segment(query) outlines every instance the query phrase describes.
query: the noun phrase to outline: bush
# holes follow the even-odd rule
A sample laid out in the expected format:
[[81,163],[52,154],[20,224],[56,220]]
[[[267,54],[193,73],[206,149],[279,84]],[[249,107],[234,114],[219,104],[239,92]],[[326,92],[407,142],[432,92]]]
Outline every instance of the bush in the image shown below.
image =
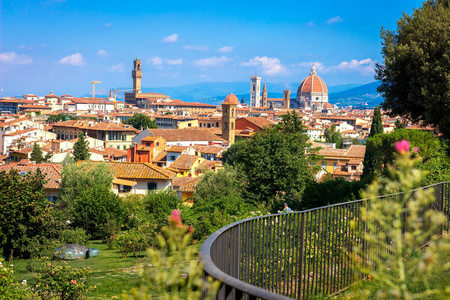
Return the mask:
[[161,190],[157,191],[152,191],[147,194],[144,198],[144,202],[146,211],[153,217],[156,222],[158,229],[167,224],[167,217],[171,214],[172,210],[176,209],[182,202],[175,191],[171,190]]
[[24,299],[31,299],[31,293],[28,285],[27,284],[26,279],[20,284],[12,279],[14,276],[12,266],[9,266],[4,263],[4,259],[0,258],[0,300],[19,299],[17,300]]
[[136,227],[150,220],[150,214],[146,211],[146,207],[144,201],[144,197],[141,195],[130,195],[125,196],[121,198],[124,208],[124,229],[128,230]]
[[84,229],[80,228],[76,228],[74,229],[67,229],[62,232],[61,240],[63,243],[70,244],[79,244],[84,245],[88,242],[89,238],[89,237]]
[[133,253],[137,258],[140,253],[147,248],[152,246],[156,243],[155,239],[156,225],[150,222],[146,222],[148,223],[143,224],[124,233],[120,234],[114,238],[114,245],[119,251],[122,255],[123,258],[126,258],[129,253]]
[[123,214],[123,206],[119,197],[112,192],[109,188],[102,186],[95,186],[83,191],[75,200],[71,213],[73,224],[74,226],[82,228],[91,236],[95,238],[103,239],[111,236],[111,226],[116,225],[115,229],[120,226]]
[[88,268],[73,268],[64,261],[61,261],[61,264],[54,264],[47,259],[44,259],[42,263],[42,268],[40,269],[36,278],[36,284],[34,287],[36,294],[41,297],[42,300],[51,299],[69,299],[73,300],[85,298],[85,295],[89,290],[87,283],[91,274],[91,270]]

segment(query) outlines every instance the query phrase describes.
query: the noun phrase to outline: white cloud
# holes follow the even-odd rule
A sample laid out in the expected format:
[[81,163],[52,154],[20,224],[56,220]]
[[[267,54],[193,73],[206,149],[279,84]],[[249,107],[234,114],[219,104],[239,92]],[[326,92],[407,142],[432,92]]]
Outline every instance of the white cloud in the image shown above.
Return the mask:
[[195,65],[203,67],[213,67],[222,66],[223,64],[231,61],[231,58],[229,58],[225,56],[220,56],[222,57],[214,57],[202,59],[199,59],[194,62]]
[[97,51],[97,55],[100,57],[107,57],[108,55],[108,53],[104,50],[102,49]]
[[293,66],[298,66],[304,68],[312,68],[313,63],[317,71],[321,71],[325,70],[325,68],[324,64],[320,62],[315,62],[312,61],[308,62],[303,62]]
[[344,61],[335,66],[333,66],[329,67],[324,70],[324,73],[329,72],[352,72],[359,73],[363,75],[371,75],[375,73],[374,68],[375,70],[375,67],[376,61],[373,60],[369,58],[358,61],[354,59],[348,62]]
[[119,64],[111,66],[108,70],[108,71],[113,72],[125,72],[124,63],[119,63]]
[[233,51],[234,50],[234,46],[226,46],[219,48],[217,51],[217,52],[222,53],[228,53]]
[[242,67],[243,66],[260,66],[264,75],[276,75],[280,74],[287,75],[289,74],[289,70],[283,65],[281,64],[279,59],[277,58],[271,58],[266,56],[262,57],[256,56],[253,58],[249,60],[251,61],[247,62],[241,62]]
[[337,23],[343,21],[343,20],[340,16],[336,16],[336,17],[331,18],[326,21],[326,24],[330,25],[331,24]]
[[181,58],[177,59],[175,59],[173,60],[167,59],[165,60],[166,64],[171,65],[181,65],[183,62]]
[[25,45],[21,45],[17,46],[18,49],[22,49],[26,47]]
[[187,45],[182,48],[184,49],[189,50],[204,51],[205,51],[209,48],[206,46],[201,46],[191,45]]
[[150,57],[147,61],[147,62],[153,64],[151,65],[159,66],[163,64],[163,62],[161,58],[162,57],[156,56],[152,57]]
[[209,75],[205,74],[203,74],[199,76],[201,79],[209,79]]
[[6,63],[9,64],[32,64],[33,62],[32,58],[27,55],[20,55],[14,52],[6,52],[4,53],[0,53],[0,62]]
[[178,34],[173,34],[169,36],[163,38],[162,41],[166,43],[176,42],[178,39]]
[[112,23],[105,23],[104,26],[108,26],[106,27],[112,26]]
[[81,53],[77,52],[77,53],[64,57],[61,59],[59,61],[60,64],[66,64],[70,65],[79,66],[85,65],[84,59]]

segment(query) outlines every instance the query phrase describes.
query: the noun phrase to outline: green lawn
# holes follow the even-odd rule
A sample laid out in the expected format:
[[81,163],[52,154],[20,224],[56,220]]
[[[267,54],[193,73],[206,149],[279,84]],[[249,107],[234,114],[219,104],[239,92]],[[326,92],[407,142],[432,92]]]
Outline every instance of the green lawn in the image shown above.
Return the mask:
[[[96,286],[96,289],[92,291],[88,294],[89,299],[119,299],[122,291],[129,291],[136,283],[138,279],[138,268],[139,260],[130,253],[127,258],[122,258],[121,254],[116,250],[108,250],[106,244],[103,244],[99,241],[91,241],[85,246],[96,248],[100,250],[99,256],[93,257],[88,259],[82,260],[67,261],[71,267],[90,267],[92,271],[91,279],[89,282],[91,286]],[[26,279],[29,284],[35,284],[36,272],[26,272],[26,267],[28,260],[23,259],[14,261],[15,268],[15,278],[19,281]]]

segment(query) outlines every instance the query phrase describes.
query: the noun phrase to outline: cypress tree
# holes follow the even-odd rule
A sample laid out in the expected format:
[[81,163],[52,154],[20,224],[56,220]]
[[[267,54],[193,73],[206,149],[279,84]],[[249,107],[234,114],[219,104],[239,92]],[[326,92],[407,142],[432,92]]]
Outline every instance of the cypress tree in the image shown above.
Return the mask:
[[36,143],[34,143],[33,148],[33,150],[31,154],[31,160],[36,162],[36,164],[40,164],[44,159],[43,154],[43,152],[40,146]]
[[74,146],[74,150],[73,154],[75,162],[82,160],[89,160],[90,155],[89,153],[89,149],[88,142],[85,138],[83,133],[81,132],[78,137],[78,139],[75,143]]
[[378,134],[383,133],[383,127],[380,109],[377,105],[374,110],[374,114],[373,118],[370,133],[366,145],[366,150],[363,163],[363,178],[370,174],[381,173],[382,169],[382,155],[373,144],[371,140],[372,137]]

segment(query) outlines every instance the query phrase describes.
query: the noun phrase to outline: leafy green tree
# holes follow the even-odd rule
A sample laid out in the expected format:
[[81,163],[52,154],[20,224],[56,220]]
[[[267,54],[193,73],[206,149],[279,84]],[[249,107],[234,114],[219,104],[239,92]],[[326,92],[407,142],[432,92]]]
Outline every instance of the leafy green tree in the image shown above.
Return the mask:
[[77,140],[74,144],[74,148],[73,155],[75,162],[80,161],[80,160],[85,161],[89,160],[90,155],[89,152],[89,142],[86,140],[83,132],[81,132],[78,136]]
[[44,156],[41,147],[36,143],[34,143],[33,146],[33,150],[31,154],[31,160],[36,162],[38,164],[49,161],[50,157],[51,159],[51,155],[52,154],[48,153]]
[[282,116],[282,120],[275,127],[267,128],[256,134],[250,139],[243,142],[242,149],[236,154],[231,162],[232,165],[236,166],[238,172],[242,172],[247,179],[247,184],[244,190],[244,194],[246,198],[255,203],[270,205],[274,210],[279,203],[288,199],[299,200],[304,189],[307,181],[312,178],[311,171],[305,151],[308,146],[308,137],[304,132],[304,127],[295,111]]
[[450,34],[450,5],[448,0],[430,0],[423,2],[423,6],[415,10],[411,15],[405,14],[397,23],[397,31],[381,29],[383,63],[376,66],[376,79],[381,80],[378,90],[384,97],[383,108],[391,111],[392,115],[406,115],[414,121],[422,120],[426,123],[436,126],[441,133],[448,139],[450,135],[450,88],[449,80],[450,76],[449,60],[450,54],[450,46],[448,42]]
[[[366,150],[363,163],[364,168],[363,169],[363,177],[367,177],[369,175],[375,175],[381,173],[382,165],[382,154],[377,149],[373,147],[373,145],[368,143],[366,146]],[[374,115],[372,120],[371,129],[368,138],[372,138],[378,134],[383,134],[383,124],[382,122],[380,109],[377,105],[374,110]]]
[[62,230],[59,223],[56,222],[52,207],[46,198],[44,186],[45,183],[44,176],[39,169],[35,172],[30,172],[21,176],[17,170],[11,170],[8,174],[4,171],[0,173],[0,216],[0,251],[4,256],[8,256],[12,254],[16,257],[28,257],[33,251],[30,245],[42,245],[47,243],[51,239],[57,238]]
[[239,154],[245,146],[245,140],[240,139],[242,140],[237,139],[235,143],[234,143],[224,152],[223,152],[221,160],[222,161],[224,165],[228,165],[229,166],[234,167],[236,162],[238,162],[238,158]]
[[339,130],[336,130],[336,124],[335,126],[334,124],[329,127],[325,129],[324,133],[325,141],[328,143],[334,143],[336,144],[336,148],[341,149],[343,145],[343,139]]
[[217,173],[208,170],[196,186],[195,193],[195,203],[197,203],[197,199],[205,199],[217,197],[233,197],[242,198],[242,192],[245,187],[246,180],[242,173],[237,172],[235,169],[227,165],[226,164],[225,168]]
[[62,182],[61,183],[60,201],[59,205],[63,207],[70,207],[78,196],[85,190],[97,185],[100,185],[111,190],[112,182],[114,177],[113,173],[106,163],[95,163],[88,162],[79,164],[71,163],[65,163],[61,173]]
[[70,212],[72,218],[73,226],[83,228],[88,234],[94,238],[105,238],[104,225],[112,220],[118,225],[121,224],[124,210],[122,203],[119,197],[111,191],[110,187],[106,187],[101,185],[94,185],[94,186],[84,190],[76,198]]
[[167,219],[170,214],[172,210],[177,209],[180,204],[181,206],[181,200],[178,196],[176,191],[172,190],[155,190],[149,192],[144,198],[144,204],[147,211],[155,220],[158,228],[167,225]]
[[450,180],[450,160],[447,155],[448,151],[448,146],[446,142],[434,136],[433,134],[419,130],[399,129],[389,134],[380,134],[368,139],[367,143],[367,147],[380,154],[381,163],[384,167],[383,169],[380,165],[380,171],[385,174],[386,170],[386,166],[393,163],[396,157],[397,157],[394,145],[397,142],[403,140],[408,140],[414,152],[421,156],[423,160],[419,167],[422,170],[427,171],[427,175],[425,181],[426,184],[430,184]]
[[63,114],[62,113],[57,115],[52,115],[47,118],[47,122],[57,122],[69,120],[74,120],[78,118],[72,116]]
[[136,113],[134,116],[128,119],[123,122],[125,124],[131,125],[135,128],[141,130],[149,128],[158,128],[154,120],[152,120],[147,116],[144,114],[140,113]]

